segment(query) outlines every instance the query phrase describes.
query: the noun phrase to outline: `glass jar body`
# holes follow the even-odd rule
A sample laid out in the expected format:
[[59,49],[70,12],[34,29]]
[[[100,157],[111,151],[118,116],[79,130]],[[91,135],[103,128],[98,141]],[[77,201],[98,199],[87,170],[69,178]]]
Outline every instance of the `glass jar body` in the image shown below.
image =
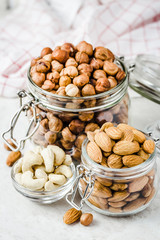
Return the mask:
[[[89,160],[84,149],[86,145],[86,140],[82,148],[82,164],[90,170],[92,174],[95,178],[95,182],[93,190],[89,198],[85,201],[87,205],[96,211],[103,214],[111,216],[126,216],[130,215],[135,214],[145,209],[152,201],[158,189],[158,178],[156,162],[157,155],[156,151],[153,155],[151,155],[147,161],[135,167],[123,169],[111,169],[101,166],[94,162]],[[79,190],[81,197],[85,191],[87,178],[81,178],[79,185]]]

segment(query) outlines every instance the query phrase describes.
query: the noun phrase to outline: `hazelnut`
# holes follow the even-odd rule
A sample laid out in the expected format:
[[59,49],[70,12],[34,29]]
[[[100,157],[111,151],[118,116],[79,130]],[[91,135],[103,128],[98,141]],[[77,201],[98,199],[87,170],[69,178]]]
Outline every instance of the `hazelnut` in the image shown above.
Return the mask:
[[74,116],[74,114],[73,113],[69,113],[65,112],[66,113],[60,113],[58,116],[62,121],[68,124],[71,120],[72,122],[72,120]]
[[92,45],[86,42],[86,41],[82,41],[76,46],[78,47],[76,47],[79,52],[83,52],[89,55],[90,57],[93,53],[93,49]]
[[79,109],[80,108],[80,104],[75,102],[76,103],[72,102],[67,102],[65,108],[70,109]]
[[62,86],[66,86],[70,84],[71,82],[71,78],[67,76],[61,76],[59,81],[59,85]]
[[36,69],[36,66],[32,66],[30,69],[30,76],[32,76],[36,71],[37,73]]
[[117,86],[117,82],[115,78],[111,76],[108,76],[108,80],[110,83],[110,88],[113,88]]
[[97,94],[95,92],[95,88],[90,84],[86,84],[82,89],[82,96],[89,96]]
[[44,48],[43,48],[41,52],[41,57],[45,57],[44,56],[52,53],[52,49],[48,47]]
[[42,89],[48,91],[50,91],[54,89],[55,85],[55,83],[54,83],[49,80],[45,80],[42,86]]
[[60,141],[64,149],[68,150],[72,149],[72,148],[74,144],[73,142],[69,142],[64,140],[65,139],[60,139]]
[[90,78],[90,83],[94,86],[96,86],[96,82],[98,82],[96,80],[92,78],[91,80]]
[[45,133],[45,137],[46,141],[50,144],[54,144],[57,138],[57,137],[56,133],[54,133],[50,131],[46,132],[48,133]]
[[97,113],[95,119],[97,123],[101,126],[106,122],[112,122],[113,121],[113,117],[112,113],[108,110],[105,111]]
[[74,142],[76,138],[77,137],[73,134],[72,133],[69,129],[70,128],[66,127],[62,130],[62,136],[64,140],[64,141],[68,142],[66,141],[70,142]]
[[73,84],[70,84],[66,86],[65,89],[66,95],[71,96],[69,97],[74,97],[78,94],[79,90],[77,86]]
[[93,107],[96,105],[96,99],[92,99],[94,100],[88,100],[84,101],[84,105],[88,108]]
[[63,69],[62,70],[60,74],[60,76],[66,75],[72,78],[76,77],[78,75],[78,71],[76,67],[72,66],[68,66],[70,67],[67,67]]
[[83,213],[80,218],[80,223],[85,226],[87,226],[91,224],[93,220],[93,215],[90,213]]
[[52,54],[51,53],[46,55],[42,58],[49,62],[52,62]]
[[40,73],[36,72],[32,74],[32,79],[34,83],[35,81],[36,85],[38,85],[40,88],[42,86],[45,80],[45,74],[44,73]]
[[56,92],[56,94],[60,95],[61,96],[66,96],[65,86],[61,86],[61,88],[60,86]]
[[93,69],[97,70],[101,68],[103,68],[103,61],[102,60],[93,58],[90,63],[90,65],[91,65]]
[[41,59],[39,56],[38,58],[36,58],[32,59],[31,63],[31,67],[35,66],[37,62],[37,61]]
[[52,59],[55,60],[59,61],[61,63],[65,63],[69,57],[69,53],[67,51],[59,49],[55,49],[52,53]]
[[94,123],[91,123],[87,124],[85,128],[85,132],[91,131],[92,132],[96,131],[94,130],[101,128],[97,125],[99,124]]
[[72,66],[77,67],[78,65],[78,64],[75,60],[74,58],[70,58],[66,61],[65,66],[65,67]]
[[92,112],[86,112],[88,113],[84,112],[80,112],[79,115],[79,119],[82,121],[89,121],[93,119],[94,115],[94,113]]
[[81,149],[75,148],[74,147],[72,154],[72,156],[75,160],[80,161],[81,159]]
[[104,71],[109,75],[115,75],[118,71],[118,66],[114,63],[107,61],[105,61],[103,67]]
[[76,61],[80,64],[83,63],[89,63],[89,58],[87,54],[83,52],[77,52],[75,56]]
[[36,68],[37,72],[40,72],[45,73],[50,70],[50,62],[49,62],[44,59],[39,59],[41,60],[38,60],[36,64]]
[[53,117],[49,119],[49,127],[50,131],[55,132],[60,132],[63,126],[63,122],[58,118],[54,116],[51,116]]
[[126,75],[124,71],[122,70],[118,71],[118,73],[116,74],[116,78],[118,82],[122,81],[125,77]]
[[53,72],[54,70],[58,72],[62,72],[61,71],[63,68],[63,64],[62,64],[55,60],[54,59],[51,63],[52,69]]
[[85,126],[84,122],[83,122],[78,119],[75,119],[71,121],[69,125],[69,127],[70,131],[74,133],[74,134],[78,134],[82,132],[83,131]]
[[[14,148],[16,148],[16,146],[12,141],[11,139],[7,139],[7,142]],[[4,143],[4,148],[9,151],[13,151],[8,147],[8,145]]]
[[93,67],[91,65],[84,63],[83,63],[79,65],[78,68],[79,74],[85,74],[89,76],[90,77],[93,70]]
[[104,61],[107,60],[113,62],[115,58],[113,53],[108,49],[103,47],[96,47],[94,51],[94,55],[96,59],[97,58],[100,59]]
[[54,83],[58,83],[58,81],[60,77],[59,73],[56,71],[52,71],[54,72],[47,73],[46,78],[48,80],[52,81]]
[[79,149],[81,149],[82,144],[86,137],[86,135],[84,134],[82,134],[78,136],[75,142],[75,146]]
[[61,47],[61,49],[67,51],[68,52],[70,56],[74,56],[75,50],[74,45],[70,43],[64,43]]
[[44,135],[48,130],[49,126],[48,128],[48,119],[46,118],[42,120],[41,120],[38,130],[38,131],[40,135]]
[[89,78],[86,74],[82,74],[78,76],[73,79],[73,84],[74,84],[79,87],[82,87],[89,82]]
[[93,78],[96,79],[102,78],[106,78],[106,74],[105,71],[101,70],[95,70],[93,73]]
[[54,92],[55,94],[57,89],[58,90],[60,86],[58,85],[60,84],[56,84],[54,88]]
[[110,83],[107,78],[99,78],[96,83],[95,89],[97,93],[101,93],[106,91],[110,89]]

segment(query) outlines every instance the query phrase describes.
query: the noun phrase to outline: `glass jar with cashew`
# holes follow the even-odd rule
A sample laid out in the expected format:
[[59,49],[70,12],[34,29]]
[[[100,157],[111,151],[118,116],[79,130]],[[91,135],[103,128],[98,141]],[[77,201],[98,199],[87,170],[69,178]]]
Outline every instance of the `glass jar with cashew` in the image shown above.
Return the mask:
[[[125,77],[119,84],[107,91],[96,94],[85,95],[83,96],[77,95],[77,88],[75,84],[71,83],[66,86],[63,86],[58,89],[56,93],[47,91],[35,84],[29,70],[28,75],[28,87],[29,91],[36,100],[36,114],[40,114],[41,118],[40,125],[38,129],[32,137],[33,142],[39,145],[44,146],[54,144],[64,149],[66,153],[70,153],[74,160],[80,161],[81,155],[81,149],[82,143],[85,138],[88,131],[93,131],[100,128],[102,124],[108,121],[119,123],[121,122],[126,123],[128,122],[128,104],[129,100],[127,92],[128,82],[128,76],[127,71],[122,61],[116,58],[115,62],[119,68],[123,69],[125,73]],[[93,91],[93,87],[88,84],[83,90],[89,91]],[[28,117],[33,118],[33,110],[31,106],[28,112]],[[62,80],[68,82],[68,77],[64,75]],[[78,82],[82,80],[78,75],[75,80]],[[97,74],[101,74],[102,70],[98,70]]]
[[[119,135],[118,139],[115,139],[116,134],[120,133],[120,131],[115,132],[114,126],[104,125],[106,131],[114,133],[114,139],[111,138],[112,144],[111,150],[109,147],[109,140],[103,141],[102,136],[98,136],[99,132],[101,135],[105,132],[104,129],[100,132],[96,131],[96,137],[91,134],[88,139],[85,140],[82,146],[82,165],[91,171],[95,178],[94,187],[89,198],[85,201],[88,206],[100,213],[111,216],[125,216],[135,214],[143,210],[148,207],[156,195],[158,188],[158,178],[156,162],[158,155],[153,140],[145,134],[139,134],[139,131],[132,128],[134,134],[132,140],[130,135],[126,133],[122,135],[128,138],[124,139],[120,139],[120,135]],[[79,187],[80,196],[82,196],[86,188],[87,177],[80,178]],[[119,124],[121,130],[123,132],[125,124]],[[125,148],[125,144],[129,147],[130,153],[127,152],[127,148]],[[129,144],[136,144],[134,149]],[[91,154],[91,148],[93,151]],[[105,145],[107,148],[104,149]],[[131,154],[131,149],[133,150]]]
[[46,204],[51,203],[57,201],[65,196],[67,192],[71,190],[73,183],[75,179],[75,168],[70,155],[66,155],[62,148],[57,147],[59,146],[54,146],[48,145],[47,148],[37,147],[32,150],[25,153],[24,156],[15,163],[12,168],[11,175],[15,189],[20,193],[26,197],[34,201]]

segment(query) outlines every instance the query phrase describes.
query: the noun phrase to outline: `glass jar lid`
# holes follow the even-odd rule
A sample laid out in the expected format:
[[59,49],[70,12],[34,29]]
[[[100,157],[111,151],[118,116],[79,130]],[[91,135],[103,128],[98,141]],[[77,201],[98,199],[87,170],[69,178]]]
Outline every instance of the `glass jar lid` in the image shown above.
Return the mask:
[[139,54],[135,59],[127,61],[127,63],[129,70],[130,74],[129,81],[129,86],[134,90],[143,96],[159,104],[160,104],[160,57],[151,55],[143,54]]

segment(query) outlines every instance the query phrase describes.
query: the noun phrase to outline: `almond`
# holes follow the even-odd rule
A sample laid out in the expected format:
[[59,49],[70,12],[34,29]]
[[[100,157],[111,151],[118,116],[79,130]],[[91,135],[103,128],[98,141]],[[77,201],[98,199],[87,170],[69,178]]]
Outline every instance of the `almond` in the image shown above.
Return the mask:
[[87,137],[91,143],[93,141],[94,143],[94,139],[95,133],[94,132],[88,131],[87,133]]
[[150,184],[148,182],[143,189],[142,191],[142,195],[146,198],[147,197],[149,197],[150,193],[151,195],[152,189],[152,188]]
[[111,202],[117,202],[122,201],[129,196],[129,193],[125,190],[123,191],[118,191],[113,193],[113,197],[109,198],[108,201]]
[[125,201],[129,202],[134,200],[138,198],[140,194],[141,193],[136,192],[135,193],[131,193],[125,200]]
[[102,156],[102,160],[101,165],[105,167],[108,167],[107,160],[106,158]]
[[106,133],[102,132],[97,132],[95,135],[95,141],[100,148],[104,151],[107,152],[111,152],[112,146],[111,140]]
[[121,213],[122,211],[122,209],[120,208],[109,207],[108,209],[110,212],[117,213]]
[[148,172],[147,175],[148,176],[153,177],[155,174],[155,169],[154,168]]
[[123,164],[128,167],[132,167],[136,166],[140,164],[144,161],[143,158],[137,155],[129,155],[122,157]]
[[83,213],[80,218],[80,223],[85,226],[87,226],[91,224],[93,220],[93,215],[90,213]]
[[117,129],[118,128],[122,131],[128,130],[132,130],[136,129],[126,124],[122,123],[121,123],[117,125]]
[[123,165],[122,161],[122,157],[116,154],[111,154],[108,158],[107,163],[110,168],[121,168]]
[[105,130],[105,131],[110,138],[114,140],[117,140],[121,138],[123,133],[121,130],[116,127],[110,127],[106,129]]
[[123,211],[125,211],[126,212],[135,210],[145,204],[146,199],[144,198],[139,198],[129,203],[125,206],[124,205]]
[[132,130],[134,134],[134,140],[140,143],[143,143],[146,139],[145,135],[140,131],[136,130],[138,129],[134,129]]
[[63,218],[64,223],[69,224],[71,224],[78,220],[81,216],[82,215],[82,211],[80,211],[74,208],[69,209],[64,215]]
[[112,194],[111,190],[107,187],[106,187],[96,180],[95,181],[94,188],[92,192],[92,195],[98,197],[104,198],[108,198],[112,196]]
[[97,181],[99,182],[103,185],[108,187],[112,185],[112,181],[106,178],[104,178],[96,177]]
[[89,142],[87,145],[87,152],[90,158],[94,161],[98,163],[101,163],[102,161],[102,154],[101,150],[97,145],[95,142]]
[[104,210],[108,209],[108,205],[109,204],[105,203],[104,204],[100,202],[98,197],[90,196],[88,199],[89,202],[95,206],[99,208]]
[[101,131],[105,131],[105,129],[109,129],[108,128],[113,126],[113,123],[109,122],[104,123],[101,127],[100,130]]
[[149,201],[150,203],[150,200],[154,197],[155,193],[155,188],[153,188],[151,192],[151,193],[147,199],[145,203],[146,205]]
[[148,154],[141,149],[140,152],[139,150],[137,154],[145,160],[147,160],[149,158],[149,154]]
[[134,138],[134,134],[132,130],[128,129],[127,129],[123,131],[123,138],[122,136],[121,140],[130,141],[132,142]]
[[114,183],[110,188],[115,191],[117,191],[121,190],[121,191],[125,190],[128,186],[127,184],[123,183]]
[[[14,148],[16,148],[16,145],[11,141],[13,140],[9,139],[6,141]],[[11,150],[5,142],[4,147],[5,149],[9,151],[11,151]]]
[[126,205],[126,202],[125,201],[121,201],[119,202],[109,202],[109,205],[115,208],[124,207],[122,206]]
[[21,156],[21,152],[19,151],[15,152],[14,151],[10,152],[10,153],[7,158],[6,163],[8,166],[12,166]]
[[106,157],[110,156],[112,152],[104,152],[103,150],[103,155]]
[[155,148],[155,144],[153,140],[145,140],[142,146],[143,150],[148,153],[151,154],[153,153]]
[[130,193],[135,192],[141,191],[148,182],[149,178],[147,176],[143,176],[138,178],[137,178],[130,183],[129,184],[129,192],[132,192]]
[[139,144],[137,142],[123,141],[125,140],[117,142],[113,148],[113,152],[118,155],[127,155],[135,153],[139,151]]

